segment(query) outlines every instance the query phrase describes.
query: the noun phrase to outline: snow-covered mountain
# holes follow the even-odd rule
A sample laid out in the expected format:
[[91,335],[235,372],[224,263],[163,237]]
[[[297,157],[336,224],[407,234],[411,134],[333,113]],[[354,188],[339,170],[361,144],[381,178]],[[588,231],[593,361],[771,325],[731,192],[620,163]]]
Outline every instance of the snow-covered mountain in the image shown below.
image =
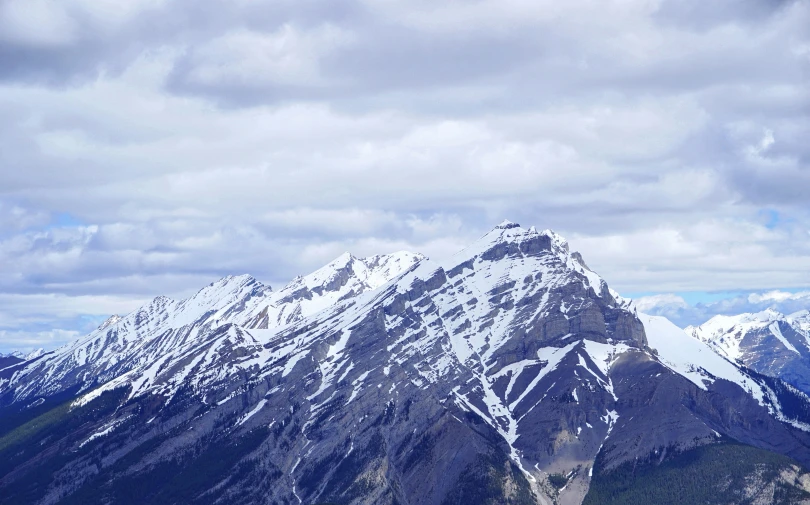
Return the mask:
[[[771,490],[795,503],[810,497],[810,477],[800,466],[810,464],[810,399],[777,380],[763,378],[714,353],[710,344],[694,339],[664,319],[639,314],[613,292],[557,234],[504,222],[447,261],[435,262],[411,252],[361,259],[347,255],[275,292],[248,276],[223,278],[182,302],[160,297],[130,315],[112,318],[92,333],[55,352],[0,370],[0,419],[0,460],[0,494],[20,503],[149,503],[553,504],[601,503],[599,495],[629,465],[650,468],[697,449],[731,451],[733,439],[757,452],[750,469],[718,480],[718,485],[744,474],[741,497],[752,500]],[[763,464],[784,477],[764,479]]]
[[791,326],[801,333],[808,337],[810,340],[810,310],[804,310],[791,314],[786,317]]
[[10,353],[4,354],[0,353],[0,358],[16,358],[20,360],[30,360],[35,359],[46,353],[42,347],[33,351],[27,352],[15,351]]
[[689,326],[685,330],[688,334],[712,347],[718,354],[763,374],[780,378],[805,392],[810,394],[810,313],[805,310],[788,316],[773,310],[769,309],[758,313],[748,313],[732,316],[718,315],[698,327]]
[[[133,395],[156,384],[155,374],[161,370],[174,370],[181,363],[193,362],[210,373],[216,365],[223,367],[216,374],[224,376],[247,364],[241,362],[217,361],[215,357],[224,355],[235,346],[257,347],[261,342],[244,329],[270,329],[289,324],[362,293],[376,288],[417,264],[424,256],[400,251],[393,254],[360,259],[346,253],[312,274],[297,278],[276,293],[249,275],[226,277],[205,287],[190,298],[178,301],[160,296],[125,317],[113,316],[88,335],[45,355],[41,352],[27,356],[28,364],[7,378],[0,377],[0,392],[13,389],[17,401],[36,395],[50,395],[72,388],[82,392],[101,384],[134,384]],[[195,367],[186,365],[171,379],[170,384],[179,385]],[[207,383],[199,383],[198,387],[205,388]],[[253,331],[259,336],[267,332]]]

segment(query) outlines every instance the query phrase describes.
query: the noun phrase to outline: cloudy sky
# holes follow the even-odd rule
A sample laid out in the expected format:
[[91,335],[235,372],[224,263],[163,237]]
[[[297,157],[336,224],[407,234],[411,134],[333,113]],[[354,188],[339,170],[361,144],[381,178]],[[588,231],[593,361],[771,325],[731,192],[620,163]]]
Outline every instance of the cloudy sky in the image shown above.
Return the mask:
[[438,259],[451,254],[505,218],[558,231],[612,287],[684,325],[718,313],[776,306],[786,309],[810,306],[810,51],[810,1],[738,0],[471,0],[440,2],[417,0],[0,0],[0,351],[55,346],[94,327],[109,314],[128,312],[155,295],[185,296],[222,275],[247,272],[275,286],[314,269],[346,250],[361,256],[410,248]]

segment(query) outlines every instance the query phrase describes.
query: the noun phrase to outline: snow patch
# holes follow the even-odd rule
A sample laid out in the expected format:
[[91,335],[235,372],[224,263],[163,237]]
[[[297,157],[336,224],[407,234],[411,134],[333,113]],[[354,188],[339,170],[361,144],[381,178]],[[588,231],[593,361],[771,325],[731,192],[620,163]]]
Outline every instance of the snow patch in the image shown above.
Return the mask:
[[262,399],[252,410],[240,418],[234,426],[241,426],[262,409],[266,405],[267,401],[266,399]]
[[706,343],[691,337],[683,330],[677,327],[666,318],[639,313],[638,316],[644,325],[650,347],[657,349],[659,360],[667,367],[686,378],[702,389],[707,390],[706,383],[713,382],[712,376],[725,379],[735,383],[754,397],[760,404],[764,405],[764,394],[761,386],[744,374],[733,364],[712,350]]

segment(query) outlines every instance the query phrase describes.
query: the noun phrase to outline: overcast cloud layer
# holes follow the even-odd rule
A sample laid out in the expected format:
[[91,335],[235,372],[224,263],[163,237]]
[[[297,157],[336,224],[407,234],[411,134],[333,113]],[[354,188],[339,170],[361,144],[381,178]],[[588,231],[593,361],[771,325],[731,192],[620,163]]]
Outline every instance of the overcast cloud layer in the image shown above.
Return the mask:
[[[182,296],[223,275],[247,272],[275,286],[320,266],[346,250],[363,255],[410,249],[438,258],[451,254],[504,219],[559,231],[614,288],[625,293],[798,290],[810,288],[810,1],[702,0],[489,0],[434,2],[418,0],[272,0],[0,0],[0,350],[56,345],[91,328],[109,313],[127,312],[157,294]],[[691,322],[705,313],[676,318]]]

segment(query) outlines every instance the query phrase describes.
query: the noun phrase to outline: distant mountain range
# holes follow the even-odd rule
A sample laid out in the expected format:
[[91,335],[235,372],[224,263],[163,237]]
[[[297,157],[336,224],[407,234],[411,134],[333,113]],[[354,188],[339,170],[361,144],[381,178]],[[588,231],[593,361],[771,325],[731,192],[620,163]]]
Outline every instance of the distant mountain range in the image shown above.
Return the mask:
[[40,349],[27,353],[17,351],[6,354],[0,353],[0,369],[2,369],[21,362],[35,359],[46,353],[41,347]]
[[785,315],[770,309],[759,313],[747,313],[734,316],[716,316],[700,326],[685,328],[687,333],[697,339],[708,344],[719,354],[730,360],[769,376],[778,377],[806,393],[810,394],[810,313],[806,310],[789,315]]
[[127,316],[111,318],[92,333],[49,354],[0,360],[0,503],[81,504],[163,503],[168,504],[555,504],[810,503],[809,319],[807,313],[785,316],[769,313],[715,319],[684,332],[664,318],[639,313],[607,285],[559,235],[505,221],[449,260],[439,263],[408,251],[362,259],[347,254],[276,291],[248,276],[227,277],[178,302],[161,296]]

